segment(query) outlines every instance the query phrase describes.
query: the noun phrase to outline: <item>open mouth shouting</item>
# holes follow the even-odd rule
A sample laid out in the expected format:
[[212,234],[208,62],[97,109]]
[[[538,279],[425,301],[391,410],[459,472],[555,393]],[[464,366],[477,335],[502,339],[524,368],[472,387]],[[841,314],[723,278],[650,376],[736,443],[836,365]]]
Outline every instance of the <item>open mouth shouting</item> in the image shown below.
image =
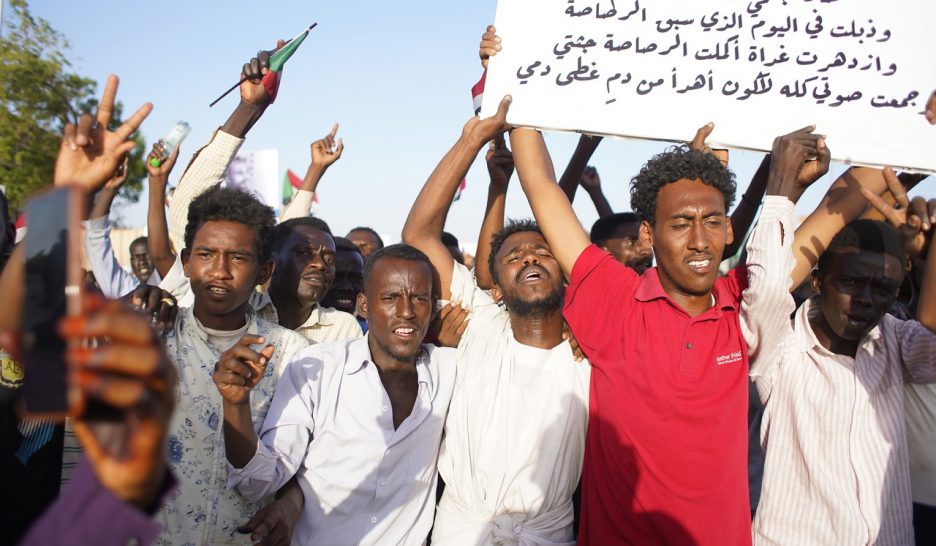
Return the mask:
[[516,276],[516,283],[521,284],[534,283],[543,280],[548,277],[548,274],[544,268],[534,264],[535,265],[530,265],[522,269]]

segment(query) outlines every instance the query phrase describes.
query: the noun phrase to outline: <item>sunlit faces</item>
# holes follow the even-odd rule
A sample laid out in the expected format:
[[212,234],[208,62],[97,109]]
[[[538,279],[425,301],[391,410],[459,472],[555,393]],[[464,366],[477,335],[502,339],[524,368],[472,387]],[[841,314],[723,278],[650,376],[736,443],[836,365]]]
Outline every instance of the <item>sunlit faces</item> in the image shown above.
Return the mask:
[[827,348],[834,351],[840,344],[853,345],[865,337],[879,322],[895,301],[904,273],[904,268],[896,257],[886,254],[854,248],[845,248],[832,251],[822,271],[814,271],[811,279],[813,288],[820,294],[819,305],[821,312],[811,313],[809,319],[819,341]]
[[363,280],[364,262],[361,254],[356,251],[338,249],[336,252],[334,281],[330,290],[322,301],[323,305],[353,314],[355,313],[357,296],[363,289]]
[[561,309],[564,291],[564,281],[559,264],[542,235],[532,231],[520,231],[512,234],[505,239],[494,260],[496,272],[497,286],[510,313],[525,316]]
[[149,257],[147,243],[144,241],[136,241],[129,247],[130,255],[130,260],[131,268],[133,273],[141,283],[145,283],[149,278],[153,271],[153,265]]
[[430,266],[422,261],[383,256],[373,267],[368,285],[364,287],[364,293],[358,297],[362,314],[367,319],[371,353],[375,359],[385,356],[401,362],[406,362],[418,354],[423,339],[427,333],[434,306],[432,295],[432,272]]
[[380,242],[376,235],[366,230],[355,230],[348,233],[347,238],[350,240],[357,246],[365,260],[366,260],[369,255],[381,248]]
[[718,268],[725,246],[733,241],[733,233],[727,216],[724,196],[719,190],[698,180],[682,179],[663,186],[659,191],[656,204],[655,225],[651,226],[646,220],[641,224],[640,235],[643,242],[652,246],[656,259],[660,282],[665,292],[676,299],[709,295],[718,276]]
[[329,234],[314,226],[300,224],[293,227],[288,237],[274,255],[275,267],[269,291],[278,299],[295,297],[303,306],[320,302],[328,291],[334,281],[336,268],[335,262],[336,256],[334,240]]
[[245,313],[250,295],[255,286],[266,282],[273,266],[271,261],[260,263],[258,253],[257,235],[254,230],[241,223],[226,221],[207,221],[200,225],[193,238],[191,248],[184,249],[181,254],[185,276],[189,277],[194,297],[193,311],[203,326],[221,330],[235,330],[245,323]]
[[601,247],[609,252],[620,263],[635,270],[638,274],[642,274],[645,270],[651,267],[653,255],[650,247],[642,242],[639,235],[640,222],[628,222],[618,226],[612,236],[604,241]]

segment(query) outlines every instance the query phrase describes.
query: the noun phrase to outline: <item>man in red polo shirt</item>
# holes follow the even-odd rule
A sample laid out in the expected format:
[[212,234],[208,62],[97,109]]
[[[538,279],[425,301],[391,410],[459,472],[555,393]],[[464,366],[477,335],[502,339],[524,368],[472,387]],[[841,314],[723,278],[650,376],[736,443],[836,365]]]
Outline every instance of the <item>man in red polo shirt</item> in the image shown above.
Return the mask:
[[829,154],[822,138],[809,127],[775,140],[767,195],[758,225],[748,244],[748,265],[719,278],[718,268],[725,245],[733,240],[727,212],[735,196],[734,176],[713,156],[683,148],[672,149],[652,158],[631,183],[631,205],[641,218],[640,238],[653,247],[658,266],[639,275],[590,242],[558,185],[541,134],[516,128],[510,138],[522,186],[549,245],[569,280],[564,316],[592,364],[590,411],[582,485],[583,500],[579,544],[700,545],[748,545],[751,541],[747,480],[747,431],[748,359],[776,352],[787,316],[778,316],[779,302],[788,299],[793,259],[792,196],[827,171]]

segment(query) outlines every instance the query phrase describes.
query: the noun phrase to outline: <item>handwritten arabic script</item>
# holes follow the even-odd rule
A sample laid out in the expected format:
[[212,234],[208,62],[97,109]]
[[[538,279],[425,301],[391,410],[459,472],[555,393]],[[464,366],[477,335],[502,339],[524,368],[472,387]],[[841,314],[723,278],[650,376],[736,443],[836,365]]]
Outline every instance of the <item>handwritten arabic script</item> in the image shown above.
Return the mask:
[[[522,51],[510,55],[505,67],[499,58],[494,80],[508,78],[505,88],[521,98],[529,93],[549,95],[553,104],[558,97],[573,96],[576,109],[614,114],[620,104],[687,104],[751,114],[756,109],[807,108],[813,122],[822,123],[822,117],[872,110],[904,115],[922,125],[920,118],[928,95],[936,86],[936,67],[925,68],[931,42],[913,31],[915,17],[930,18],[935,10],[929,1],[895,0],[904,7],[865,0],[653,0],[500,0],[497,23],[505,53],[513,46]],[[536,22],[535,38],[503,31],[514,28],[511,13],[523,18],[523,9],[528,20]]]
[[[599,79],[604,83],[609,103],[615,102],[623,88],[642,96],[663,87],[680,94],[700,90],[719,93],[740,100],[767,93],[777,93],[788,98],[811,100],[834,108],[855,100],[868,100],[871,106],[897,108],[916,107],[921,90],[909,88],[903,96],[892,97],[881,94],[868,96],[861,90],[844,86],[833,91],[835,71],[868,71],[883,77],[894,76],[898,70],[898,64],[876,53],[879,45],[892,39],[891,29],[877,27],[873,20],[828,21],[820,12],[820,5],[831,0],[806,0],[817,5],[805,16],[782,15],[790,10],[767,10],[770,0],[751,1],[744,10],[699,12],[676,18],[654,19],[651,2],[644,0],[652,13],[637,0],[626,10],[618,12],[615,0],[584,3],[580,0],[567,0],[564,14],[571,18],[592,18],[602,22],[598,33],[564,35],[555,44],[546,60],[536,60],[517,69],[516,78],[524,85],[537,78],[548,78],[560,87]],[[644,55],[656,56],[656,69],[649,74],[620,70],[626,58]],[[720,76],[719,61],[750,64],[750,79]],[[807,48],[787,47],[787,37],[796,33],[808,37]],[[785,62],[798,68],[787,78],[777,72]],[[666,67],[668,56],[679,58],[678,66]]]

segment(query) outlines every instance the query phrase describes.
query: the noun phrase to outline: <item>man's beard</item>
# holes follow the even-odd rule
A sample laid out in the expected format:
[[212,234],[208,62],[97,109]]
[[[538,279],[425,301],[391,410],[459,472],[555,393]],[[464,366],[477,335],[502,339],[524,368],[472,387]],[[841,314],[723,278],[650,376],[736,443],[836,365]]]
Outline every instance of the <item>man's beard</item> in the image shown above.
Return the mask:
[[550,313],[561,309],[564,302],[564,285],[561,285],[545,296],[534,300],[523,300],[505,292],[503,296],[506,307],[509,312],[520,317],[527,318],[543,316]]

